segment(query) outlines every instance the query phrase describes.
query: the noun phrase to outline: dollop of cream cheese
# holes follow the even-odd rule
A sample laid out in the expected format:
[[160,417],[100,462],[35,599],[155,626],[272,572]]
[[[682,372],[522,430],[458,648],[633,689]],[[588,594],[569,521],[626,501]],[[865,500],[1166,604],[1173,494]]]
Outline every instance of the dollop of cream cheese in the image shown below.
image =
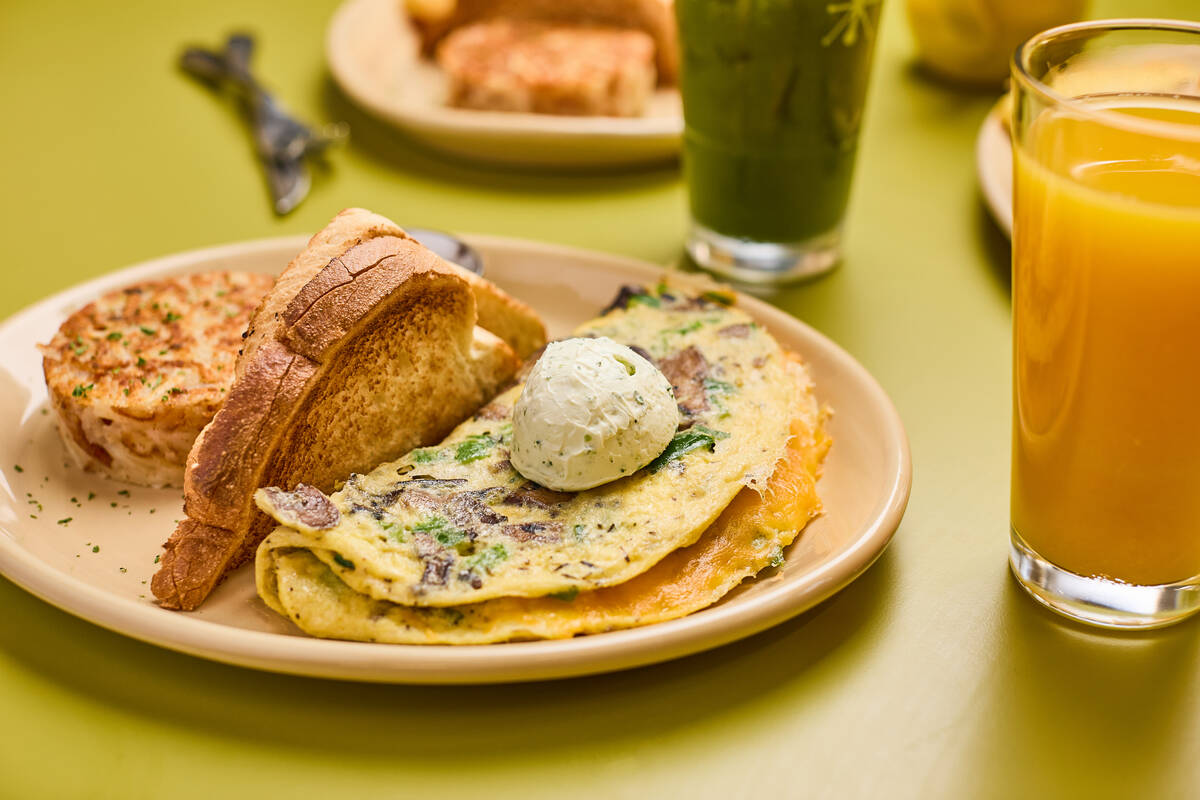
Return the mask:
[[663,451],[677,430],[679,414],[670,382],[650,361],[606,337],[569,339],[550,343],[530,372],[514,409],[511,463],[524,477],[557,491],[580,491],[630,475],[650,462]]

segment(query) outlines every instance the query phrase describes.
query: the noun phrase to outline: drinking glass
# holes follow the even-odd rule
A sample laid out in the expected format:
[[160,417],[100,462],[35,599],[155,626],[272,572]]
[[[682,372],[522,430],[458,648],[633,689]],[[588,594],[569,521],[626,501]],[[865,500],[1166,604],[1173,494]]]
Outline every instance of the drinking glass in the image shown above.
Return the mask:
[[1076,620],[1112,628],[1152,628],[1176,621],[1200,609],[1200,24],[1157,20],[1109,20],[1061,26],[1037,35],[1018,48],[1014,61],[1014,246],[1013,255],[1014,395],[1010,565],[1023,587],[1041,603]]
[[690,203],[691,223],[686,245],[689,255],[702,267],[745,283],[771,284],[815,275],[832,268],[840,258],[842,221],[847,204],[882,0],[675,0],[681,43],[681,89],[685,121],[683,162]]

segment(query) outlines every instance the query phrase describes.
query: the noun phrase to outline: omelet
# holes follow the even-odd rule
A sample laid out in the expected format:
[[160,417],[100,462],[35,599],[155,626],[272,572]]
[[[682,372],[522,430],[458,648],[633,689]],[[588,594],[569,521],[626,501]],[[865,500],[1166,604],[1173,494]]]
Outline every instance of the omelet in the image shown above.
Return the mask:
[[692,545],[746,485],[762,491],[786,448],[795,390],[782,349],[768,333],[720,295],[694,296],[663,287],[625,290],[606,314],[576,330],[575,336],[605,336],[641,351],[671,380],[679,411],[679,430],[658,459],[629,476],[584,492],[553,492],[524,479],[509,463],[513,407],[522,386],[512,387],[455,430],[441,445],[420,449],[364,475],[354,475],[328,500],[331,523],[307,524],[301,512],[308,500],[287,492],[259,492],[259,506],[283,525],[265,539],[258,552],[260,593],[270,598],[281,551],[306,550],[352,591],[376,601],[416,607],[458,607],[499,598],[563,596],[621,584],[647,571],[674,550]]
[[822,509],[815,485],[831,441],[823,429],[824,410],[819,409],[808,374],[793,355],[795,394],[788,447],[762,493],[745,487],[695,544],[672,552],[646,572],[622,584],[590,591],[535,598],[506,597],[463,606],[434,608],[398,605],[353,591],[310,549],[274,548],[259,559],[260,592],[268,604],[313,636],[400,644],[481,644],[504,641],[560,638],[645,625],[681,617],[711,605],[748,577],[783,562],[784,550]]

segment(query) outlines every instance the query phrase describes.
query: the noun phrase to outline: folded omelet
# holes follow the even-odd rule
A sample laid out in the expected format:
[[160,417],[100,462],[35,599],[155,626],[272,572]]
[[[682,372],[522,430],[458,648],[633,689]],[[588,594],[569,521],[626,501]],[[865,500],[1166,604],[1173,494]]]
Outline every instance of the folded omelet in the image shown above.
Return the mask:
[[744,488],[695,544],[672,552],[646,572],[622,584],[592,591],[533,598],[506,597],[457,607],[414,607],[374,599],[351,589],[310,550],[299,548],[275,548],[259,559],[259,591],[270,606],[313,636],[401,644],[481,644],[506,641],[561,638],[645,625],[682,617],[715,603],[745,579],[783,562],[784,550],[822,509],[815,486],[830,440],[824,431],[810,381],[797,361],[797,393],[787,450],[762,492]]
[[644,351],[671,380],[680,409],[680,430],[659,459],[630,476],[581,493],[552,492],[523,479],[508,462],[512,409],[521,387],[506,392],[453,432],[441,445],[412,452],[365,475],[354,475],[330,499],[317,498],[319,522],[295,511],[309,501],[292,492],[260,493],[260,507],[283,524],[260,545],[257,560],[258,590],[268,605],[313,635],[388,642],[467,643],[558,637],[649,623],[686,614],[715,602],[744,578],[779,560],[780,552],[819,509],[814,481],[827,444],[807,374],[763,329],[718,296],[686,296],[661,286],[658,290],[625,292],[610,312],[578,329],[576,336],[603,335]]

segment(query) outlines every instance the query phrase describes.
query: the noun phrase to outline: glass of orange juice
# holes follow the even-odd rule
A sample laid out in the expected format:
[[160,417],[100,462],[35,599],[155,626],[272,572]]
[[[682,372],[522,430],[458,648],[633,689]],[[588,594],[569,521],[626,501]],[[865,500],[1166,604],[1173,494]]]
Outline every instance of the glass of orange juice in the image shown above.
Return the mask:
[[1110,20],[1061,26],[1035,36],[1019,48],[1014,59],[1014,247],[1013,254],[1014,401],[1010,565],[1023,587],[1044,605],[1080,621],[1111,628],[1150,628],[1172,623],[1200,609],[1200,24],[1155,20]]

